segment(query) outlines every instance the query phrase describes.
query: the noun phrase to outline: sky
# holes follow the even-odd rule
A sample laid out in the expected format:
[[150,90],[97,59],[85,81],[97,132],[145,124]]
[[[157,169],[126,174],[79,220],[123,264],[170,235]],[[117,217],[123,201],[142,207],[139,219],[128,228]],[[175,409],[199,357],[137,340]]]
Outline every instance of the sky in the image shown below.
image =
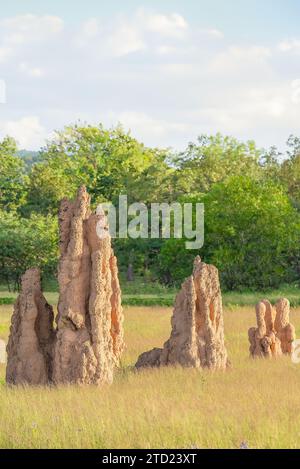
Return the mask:
[[218,132],[244,140],[255,140],[258,145],[267,148],[276,144],[282,151],[289,134],[300,134],[300,2],[296,0],[153,0],[149,1],[55,0],[14,0],[10,2],[0,0],[0,139],[9,134],[18,140],[20,148],[37,150],[53,137],[53,132],[78,121],[91,124],[103,123],[106,128],[120,124],[148,146],[170,147],[176,150],[182,150],[201,133],[214,134]]

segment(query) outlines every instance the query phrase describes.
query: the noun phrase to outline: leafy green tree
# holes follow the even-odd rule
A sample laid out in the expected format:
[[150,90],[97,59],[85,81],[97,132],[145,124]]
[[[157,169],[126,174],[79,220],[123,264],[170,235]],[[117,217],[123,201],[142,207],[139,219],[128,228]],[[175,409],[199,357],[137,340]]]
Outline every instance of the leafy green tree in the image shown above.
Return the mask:
[[[256,181],[246,176],[233,176],[225,181],[214,185],[209,192],[201,197],[205,207],[205,241],[200,253],[204,260],[217,266],[220,271],[223,286],[228,289],[278,287],[281,283],[296,280],[299,269],[300,217],[283,189],[269,180],[263,181]],[[167,273],[177,283],[182,280],[191,269],[192,258],[199,252],[184,250],[184,240],[169,240],[163,245],[159,258],[162,280]]]
[[18,209],[24,202],[26,194],[25,187],[25,177],[24,164],[17,154],[18,149],[15,140],[9,137],[5,137],[0,144],[0,209],[8,211]]
[[293,201],[297,208],[300,209],[300,138],[294,136],[290,136],[287,142],[288,147],[287,154],[287,158],[282,162],[280,170],[280,179],[282,183],[287,189],[288,193]]
[[147,201],[146,198],[154,195],[164,187],[168,191],[168,185],[162,183],[169,169],[165,162],[166,152],[161,150],[148,148],[126,133],[119,127],[114,129],[106,130],[100,125],[97,127],[76,125],[65,128],[62,132],[57,132],[56,138],[47,144],[40,153],[40,162],[33,166],[30,176],[28,204],[28,211],[35,210],[45,213],[56,213],[59,201],[65,196],[73,196],[79,186],[85,184],[92,197],[92,202],[96,203],[100,201],[114,201],[120,193],[128,194],[130,199]]
[[18,289],[20,284],[20,279],[25,270],[32,267],[40,267],[45,277],[53,275],[56,270],[58,255],[58,240],[57,219],[50,216],[45,217],[41,215],[34,214],[29,218],[22,218],[15,213],[0,211],[0,281],[5,282],[9,289]]
[[206,210],[205,224],[207,236],[207,251],[204,247],[212,263],[216,264],[221,270],[224,284],[230,289],[239,288],[244,286],[256,288],[277,287],[283,282],[287,282],[295,279],[295,273],[291,268],[291,261],[298,249],[300,239],[300,218],[285,192],[281,187],[269,180],[262,182],[253,181],[250,177],[242,176],[232,178],[224,183],[214,186],[212,190],[204,199]]
[[158,278],[157,267],[157,257],[163,244],[163,240],[159,239],[134,239],[128,238],[124,239],[117,238],[113,242],[115,253],[118,259],[118,264],[121,271],[126,272],[130,263],[132,266],[134,275],[145,277],[154,280]]
[[253,141],[243,143],[232,137],[220,135],[219,133],[211,136],[203,135],[198,136],[196,143],[190,143],[185,151],[179,154],[173,158],[173,163],[177,168],[177,180],[175,184],[182,194],[204,193],[209,191],[214,184],[225,180],[232,175],[241,175],[246,174],[256,179],[260,177],[262,170],[260,162],[261,152],[257,148]]
[[191,274],[193,266],[193,261],[195,257],[200,252],[192,250],[187,250],[186,248],[184,239],[177,239],[171,238],[163,243],[158,258],[158,266],[159,278],[162,283],[168,285],[175,285],[179,287],[183,280]]

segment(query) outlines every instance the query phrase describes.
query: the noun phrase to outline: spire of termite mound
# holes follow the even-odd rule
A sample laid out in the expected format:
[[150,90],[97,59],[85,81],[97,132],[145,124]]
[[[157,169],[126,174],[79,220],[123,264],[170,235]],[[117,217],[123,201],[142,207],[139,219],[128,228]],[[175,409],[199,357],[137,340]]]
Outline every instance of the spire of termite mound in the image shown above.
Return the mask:
[[123,317],[116,259],[113,252],[106,217],[103,211],[96,213],[91,213],[90,206],[90,198],[86,191],[85,187],[81,187],[74,202],[64,199],[61,203],[59,216],[60,234],[60,257],[58,277],[60,294],[58,306],[57,331],[54,359],[54,368],[53,379],[55,383],[69,383],[92,384],[110,383],[113,378],[113,370],[118,363],[124,347],[123,334]]
[[150,366],[181,365],[187,367],[218,369],[225,369],[228,364],[227,353],[224,341],[224,333],[222,300],[217,267],[203,263],[198,255],[194,262],[193,274],[185,280],[176,298],[171,324],[172,328],[170,337],[165,343],[162,349],[157,348],[140,355],[136,364],[137,368]]

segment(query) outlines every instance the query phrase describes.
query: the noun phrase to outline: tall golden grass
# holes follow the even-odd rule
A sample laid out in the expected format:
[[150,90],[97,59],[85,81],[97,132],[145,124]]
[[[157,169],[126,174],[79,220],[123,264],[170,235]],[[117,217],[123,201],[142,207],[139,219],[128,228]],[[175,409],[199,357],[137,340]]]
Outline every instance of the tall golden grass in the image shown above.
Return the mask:
[[[32,388],[28,387],[9,388],[4,385],[5,366],[1,364],[0,409],[0,448],[238,448],[243,441],[251,448],[295,448],[300,446],[300,365],[293,364],[287,356],[274,361],[249,359],[247,329],[256,322],[253,308],[242,308],[225,311],[225,330],[227,347],[233,368],[226,372],[200,372],[192,369],[166,368],[135,372],[132,366],[140,353],[154,346],[160,346],[169,335],[171,308],[130,307],[125,309],[126,320],[125,325],[127,346],[121,369],[117,372],[113,386],[100,388],[88,387]],[[0,311],[0,338],[7,339],[11,310],[11,306],[1,306]],[[291,319],[300,335],[300,308],[292,312]]]

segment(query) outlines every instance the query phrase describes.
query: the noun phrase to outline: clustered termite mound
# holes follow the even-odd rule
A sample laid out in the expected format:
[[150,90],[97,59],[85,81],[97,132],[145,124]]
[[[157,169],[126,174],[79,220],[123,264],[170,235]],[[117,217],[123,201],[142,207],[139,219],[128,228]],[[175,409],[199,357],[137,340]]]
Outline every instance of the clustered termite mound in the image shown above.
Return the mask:
[[[51,383],[98,384],[112,382],[114,368],[118,364],[124,347],[123,328],[123,316],[117,264],[112,248],[105,213],[92,213],[90,207],[90,198],[84,186],[79,189],[75,202],[64,199],[61,203],[59,215],[60,241],[60,258],[58,270],[59,294],[58,310],[55,329],[53,323],[54,316],[52,307],[48,305],[41,291],[40,273],[38,269],[30,269],[23,275],[20,295],[15,304],[7,351],[7,364],[6,381],[12,384],[31,384],[35,385]],[[97,226],[102,232],[103,236],[97,236]]]
[[289,322],[290,306],[289,300],[283,298],[278,300],[274,307],[268,300],[261,300],[256,306],[256,313],[257,327],[253,327],[249,329],[248,334],[250,345],[250,355],[255,358],[258,357],[264,357],[268,358],[281,356],[283,354],[291,355],[293,350],[293,343],[296,337],[294,326]]

